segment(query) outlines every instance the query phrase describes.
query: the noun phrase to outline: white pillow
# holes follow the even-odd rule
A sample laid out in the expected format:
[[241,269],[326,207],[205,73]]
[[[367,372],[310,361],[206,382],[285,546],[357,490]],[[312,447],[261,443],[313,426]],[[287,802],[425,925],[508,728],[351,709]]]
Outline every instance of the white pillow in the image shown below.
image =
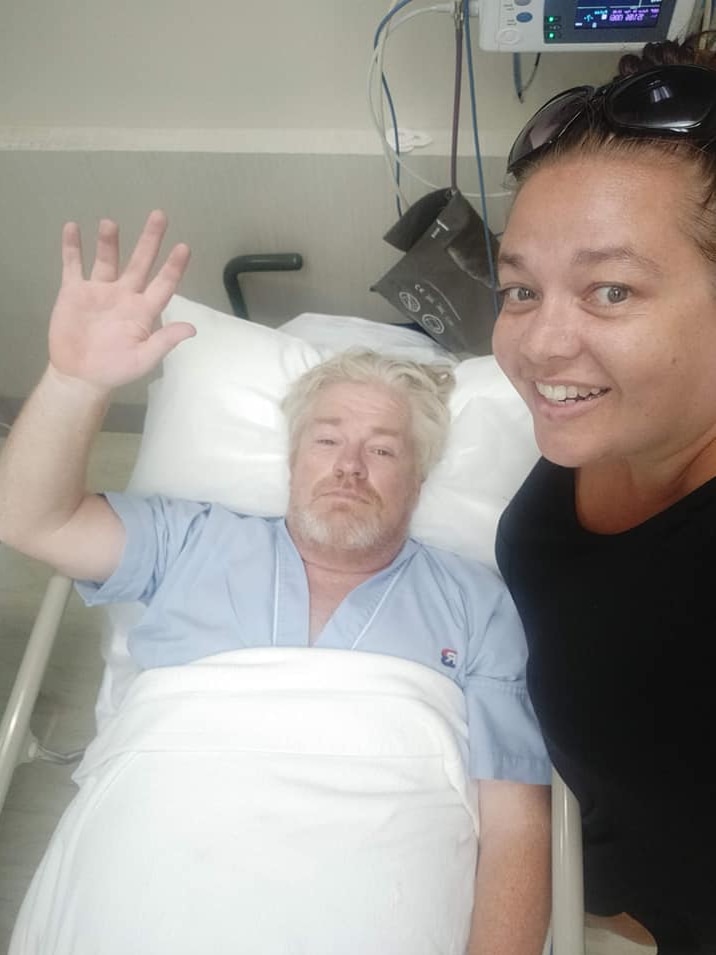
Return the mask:
[[[287,502],[288,480],[286,432],[280,402],[290,382],[318,362],[340,349],[338,337],[333,348],[317,347],[298,337],[242,320],[175,296],[164,314],[164,322],[189,321],[197,328],[197,335],[166,356],[162,378],[151,385],[146,423],[130,489],[143,494],[158,492],[172,496],[216,501],[240,512],[268,516],[284,514]],[[453,421],[446,453],[425,484],[412,526],[413,534],[430,543],[494,564],[494,540],[497,518],[537,457],[529,413],[490,355],[463,361],[455,366],[457,385],[450,401]],[[405,353],[410,344],[395,337],[395,332],[415,337],[426,351],[420,357],[437,354],[419,333],[371,323],[375,331],[370,345],[377,350]],[[341,347],[357,344],[350,335],[357,327],[338,318],[336,324],[348,330]],[[331,317],[315,316],[325,324]],[[365,344],[364,333],[357,343]]]
[[426,334],[401,325],[380,323],[353,316],[312,313],[303,313],[281,326],[281,331],[298,337],[318,347],[327,347],[337,352],[348,347],[363,347],[401,356],[409,360],[427,363],[437,361],[455,364],[458,359]]

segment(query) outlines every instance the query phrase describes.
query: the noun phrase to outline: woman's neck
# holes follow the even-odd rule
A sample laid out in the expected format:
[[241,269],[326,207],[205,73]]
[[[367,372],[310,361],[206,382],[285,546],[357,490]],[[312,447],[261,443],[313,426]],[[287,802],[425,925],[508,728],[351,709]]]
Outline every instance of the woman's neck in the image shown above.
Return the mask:
[[578,520],[585,529],[602,534],[620,533],[635,527],[665,510],[716,476],[716,440],[711,440],[695,454],[682,454],[659,460],[639,461],[617,459],[596,463],[577,470],[575,478],[575,504]]

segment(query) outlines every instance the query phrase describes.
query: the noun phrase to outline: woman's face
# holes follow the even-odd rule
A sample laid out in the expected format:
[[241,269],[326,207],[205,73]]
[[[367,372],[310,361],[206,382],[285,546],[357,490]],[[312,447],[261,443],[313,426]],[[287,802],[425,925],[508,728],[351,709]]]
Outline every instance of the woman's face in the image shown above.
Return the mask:
[[578,467],[611,459],[625,460],[636,466],[684,460],[716,436],[716,269],[708,263],[682,225],[691,208],[684,197],[690,176],[654,157],[653,163],[642,157],[626,159],[605,154],[596,158],[566,158],[535,173],[520,190],[501,244],[499,270],[504,302],[493,336],[494,355],[532,411],[537,442],[545,457],[563,466]]

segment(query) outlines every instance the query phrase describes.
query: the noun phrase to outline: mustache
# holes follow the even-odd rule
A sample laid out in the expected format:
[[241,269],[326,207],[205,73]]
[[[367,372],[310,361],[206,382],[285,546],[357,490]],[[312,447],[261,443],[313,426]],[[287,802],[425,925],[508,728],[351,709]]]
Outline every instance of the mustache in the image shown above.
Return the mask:
[[336,480],[332,478],[320,480],[313,488],[313,495],[314,499],[325,494],[329,494],[336,491],[349,491],[354,493],[360,498],[369,503],[380,503],[382,499],[376,490],[367,481],[359,482],[349,479]]

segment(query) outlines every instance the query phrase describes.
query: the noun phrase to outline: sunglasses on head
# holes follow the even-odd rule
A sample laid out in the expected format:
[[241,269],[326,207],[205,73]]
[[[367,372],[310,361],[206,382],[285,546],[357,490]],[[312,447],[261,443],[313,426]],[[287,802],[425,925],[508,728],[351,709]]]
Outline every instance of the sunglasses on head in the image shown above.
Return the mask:
[[510,151],[507,169],[512,174],[524,163],[555,145],[569,131],[574,132],[591,128],[605,128],[617,134],[632,136],[680,138],[704,146],[713,144],[716,139],[716,72],[703,67],[687,65],[663,67],[621,78],[599,88],[584,86],[573,88],[556,95],[531,118],[519,134]]

